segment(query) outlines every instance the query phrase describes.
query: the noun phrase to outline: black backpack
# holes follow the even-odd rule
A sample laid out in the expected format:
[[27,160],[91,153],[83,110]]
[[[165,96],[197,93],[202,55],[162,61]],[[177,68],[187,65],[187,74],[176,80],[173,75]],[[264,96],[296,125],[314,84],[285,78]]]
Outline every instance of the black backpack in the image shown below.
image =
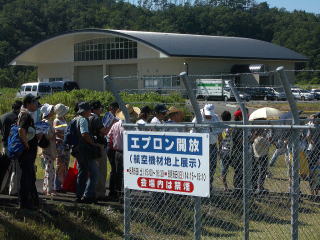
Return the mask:
[[63,144],[74,147],[78,145],[79,143],[78,125],[78,118],[73,118],[67,127],[65,131],[64,138]]

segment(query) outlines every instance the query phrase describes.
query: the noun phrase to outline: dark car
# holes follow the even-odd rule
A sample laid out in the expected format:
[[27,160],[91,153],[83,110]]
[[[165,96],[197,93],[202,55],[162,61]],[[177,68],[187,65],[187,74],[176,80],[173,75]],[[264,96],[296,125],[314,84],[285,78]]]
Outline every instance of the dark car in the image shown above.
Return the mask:
[[73,90],[75,89],[79,89],[77,82],[73,81],[53,81],[55,82],[50,82],[50,87],[51,85],[52,92],[57,92],[64,91],[68,92]]
[[243,89],[241,90],[250,95],[252,100],[274,100],[276,99],[276,95],[274,92],[267,88],[263,87],[248,87],[246,88],[241,88]]
[[320,89],[313,89],[310,91],[313,95],[314,93],[314,97],[316,100],[320,100]]

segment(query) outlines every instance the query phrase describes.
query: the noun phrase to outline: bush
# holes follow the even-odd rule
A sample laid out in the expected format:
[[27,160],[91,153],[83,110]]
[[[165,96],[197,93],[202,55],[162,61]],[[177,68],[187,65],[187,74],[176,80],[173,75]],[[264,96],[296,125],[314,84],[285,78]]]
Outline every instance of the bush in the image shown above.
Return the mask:
[[[85,89],[76,90],[69,92],[58,92],[51,95],[46,96],[40,99],[40,103],[47,103],[55,105],[55,104],[62,103],[70,107],[70,111],[67,118],[71,118],[75,114],[74,107],[77,102],[84,101],[88,101],[97,100],[101,101],[107,111],[107,107],[114,99],[113,95],[109,92],[102,92]],[[153,92],[144,93],[140,94],[133,94],[125,92],[121,92],[121,96],[125,103],[129,103],[140,108],[147,105],[153,109],[156,104],[161,103],[167,104],[168,107],[174,105],[184,111],[187,118],[189,120],[191,115],[185,105],[185,99],[178,93],[172,93],[168,95],[161,95],[157,93]],[[0,97],[1,101],[0,109],[0,113],[2,114],[11,110],[11,106],[15,99],[16,89],[10,89],[6,88],[4,89],[0,89],[2,93]]]
[[4,88],[0,89],[0,94],[1,92],[0,99],[0,113],[2,114],[6,112],[11,111],[11,108],[12,104],[15,100],[16,95],[17,91],[17,89],[11,88]]

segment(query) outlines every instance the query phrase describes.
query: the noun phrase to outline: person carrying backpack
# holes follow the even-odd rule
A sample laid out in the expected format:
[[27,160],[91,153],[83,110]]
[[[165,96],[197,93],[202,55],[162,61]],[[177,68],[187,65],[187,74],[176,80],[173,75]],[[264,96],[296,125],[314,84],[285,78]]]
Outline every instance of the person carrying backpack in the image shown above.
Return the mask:
[[96,202],[95,189],[97,181],[99,175],[99,171],[96,159],[101,158],[100,150],[100,146],[93,141],[92,133],[89,129],[89,123],[88,119],[91,114],[91,110],[89,102],[80,102],[78,105],[79,110],[78,111],[79,117],[77,120],[79,142],[75,148],[76,152],[78,152],[78,156],[77,156],[79,171],[77,179],[77,197],[76,202],[83,203],[92,203]]
[[[0,117],[0,126],[1,126],[0,130],[2,135],[3,153],[8,156],[9,155],[8,150],[8,141],[12,125],[16,124],[20,110],[22,105],[22,101],[18,100],[17,100],[13,103],[12,107],[12,111],[4,114]],[[20,184],[21,171],[19,165],[18,161],[16,157],[12,156],[11,161],[7,169],[6,168],[6,173],[3,177],[3,181],[1,185],[1,190],[5,189],[9,187],[8,192],[9,190],[9,195],[17,195],[19,190]]]

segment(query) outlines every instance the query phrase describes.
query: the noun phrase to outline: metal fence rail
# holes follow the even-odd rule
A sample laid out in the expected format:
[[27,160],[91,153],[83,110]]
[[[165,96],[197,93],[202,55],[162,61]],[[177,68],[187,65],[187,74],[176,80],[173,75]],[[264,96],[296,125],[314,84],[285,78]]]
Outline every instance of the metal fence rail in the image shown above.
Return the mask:
[[[244,115],[243,121],[236,121],[213,123],[203,123],[200,111],[203,103],[197,102],[194,84],[195,76],[189,76],[184,73],[179,75],[184,86],[193,113],[196,118],[196,123],[186,122],[175,124],[151,124],[141,125],[130,123],[128,114],[123,101],[117,90],[112,85],[112,79],[106,76],[106,85],[113,93],[120,105],[121,110],[127,115],[124,125],[125,130],[142,131],[155,131],[168,132],[172,131],[187,132],[209,132],[213,131],[220,136],[215,146],[210,146],[210,174],[211,194],[209,198],[203,198],[125,189],[124,194],[125,224],[125,239],[275,239],[320,239],[320,233],[318,227],[320,220],[319,195],[320,187],[320,123],[310,119],[300,120],[295,102],[286,73],[283,68],[279,68],[274,73],[284,90],[293,118],[288,120],[271,120],[248,121],[246,105],[240,95],[233,78],[229,85],[234,96]],[[174,172],[173,178],[178,178],[179,172]]]

